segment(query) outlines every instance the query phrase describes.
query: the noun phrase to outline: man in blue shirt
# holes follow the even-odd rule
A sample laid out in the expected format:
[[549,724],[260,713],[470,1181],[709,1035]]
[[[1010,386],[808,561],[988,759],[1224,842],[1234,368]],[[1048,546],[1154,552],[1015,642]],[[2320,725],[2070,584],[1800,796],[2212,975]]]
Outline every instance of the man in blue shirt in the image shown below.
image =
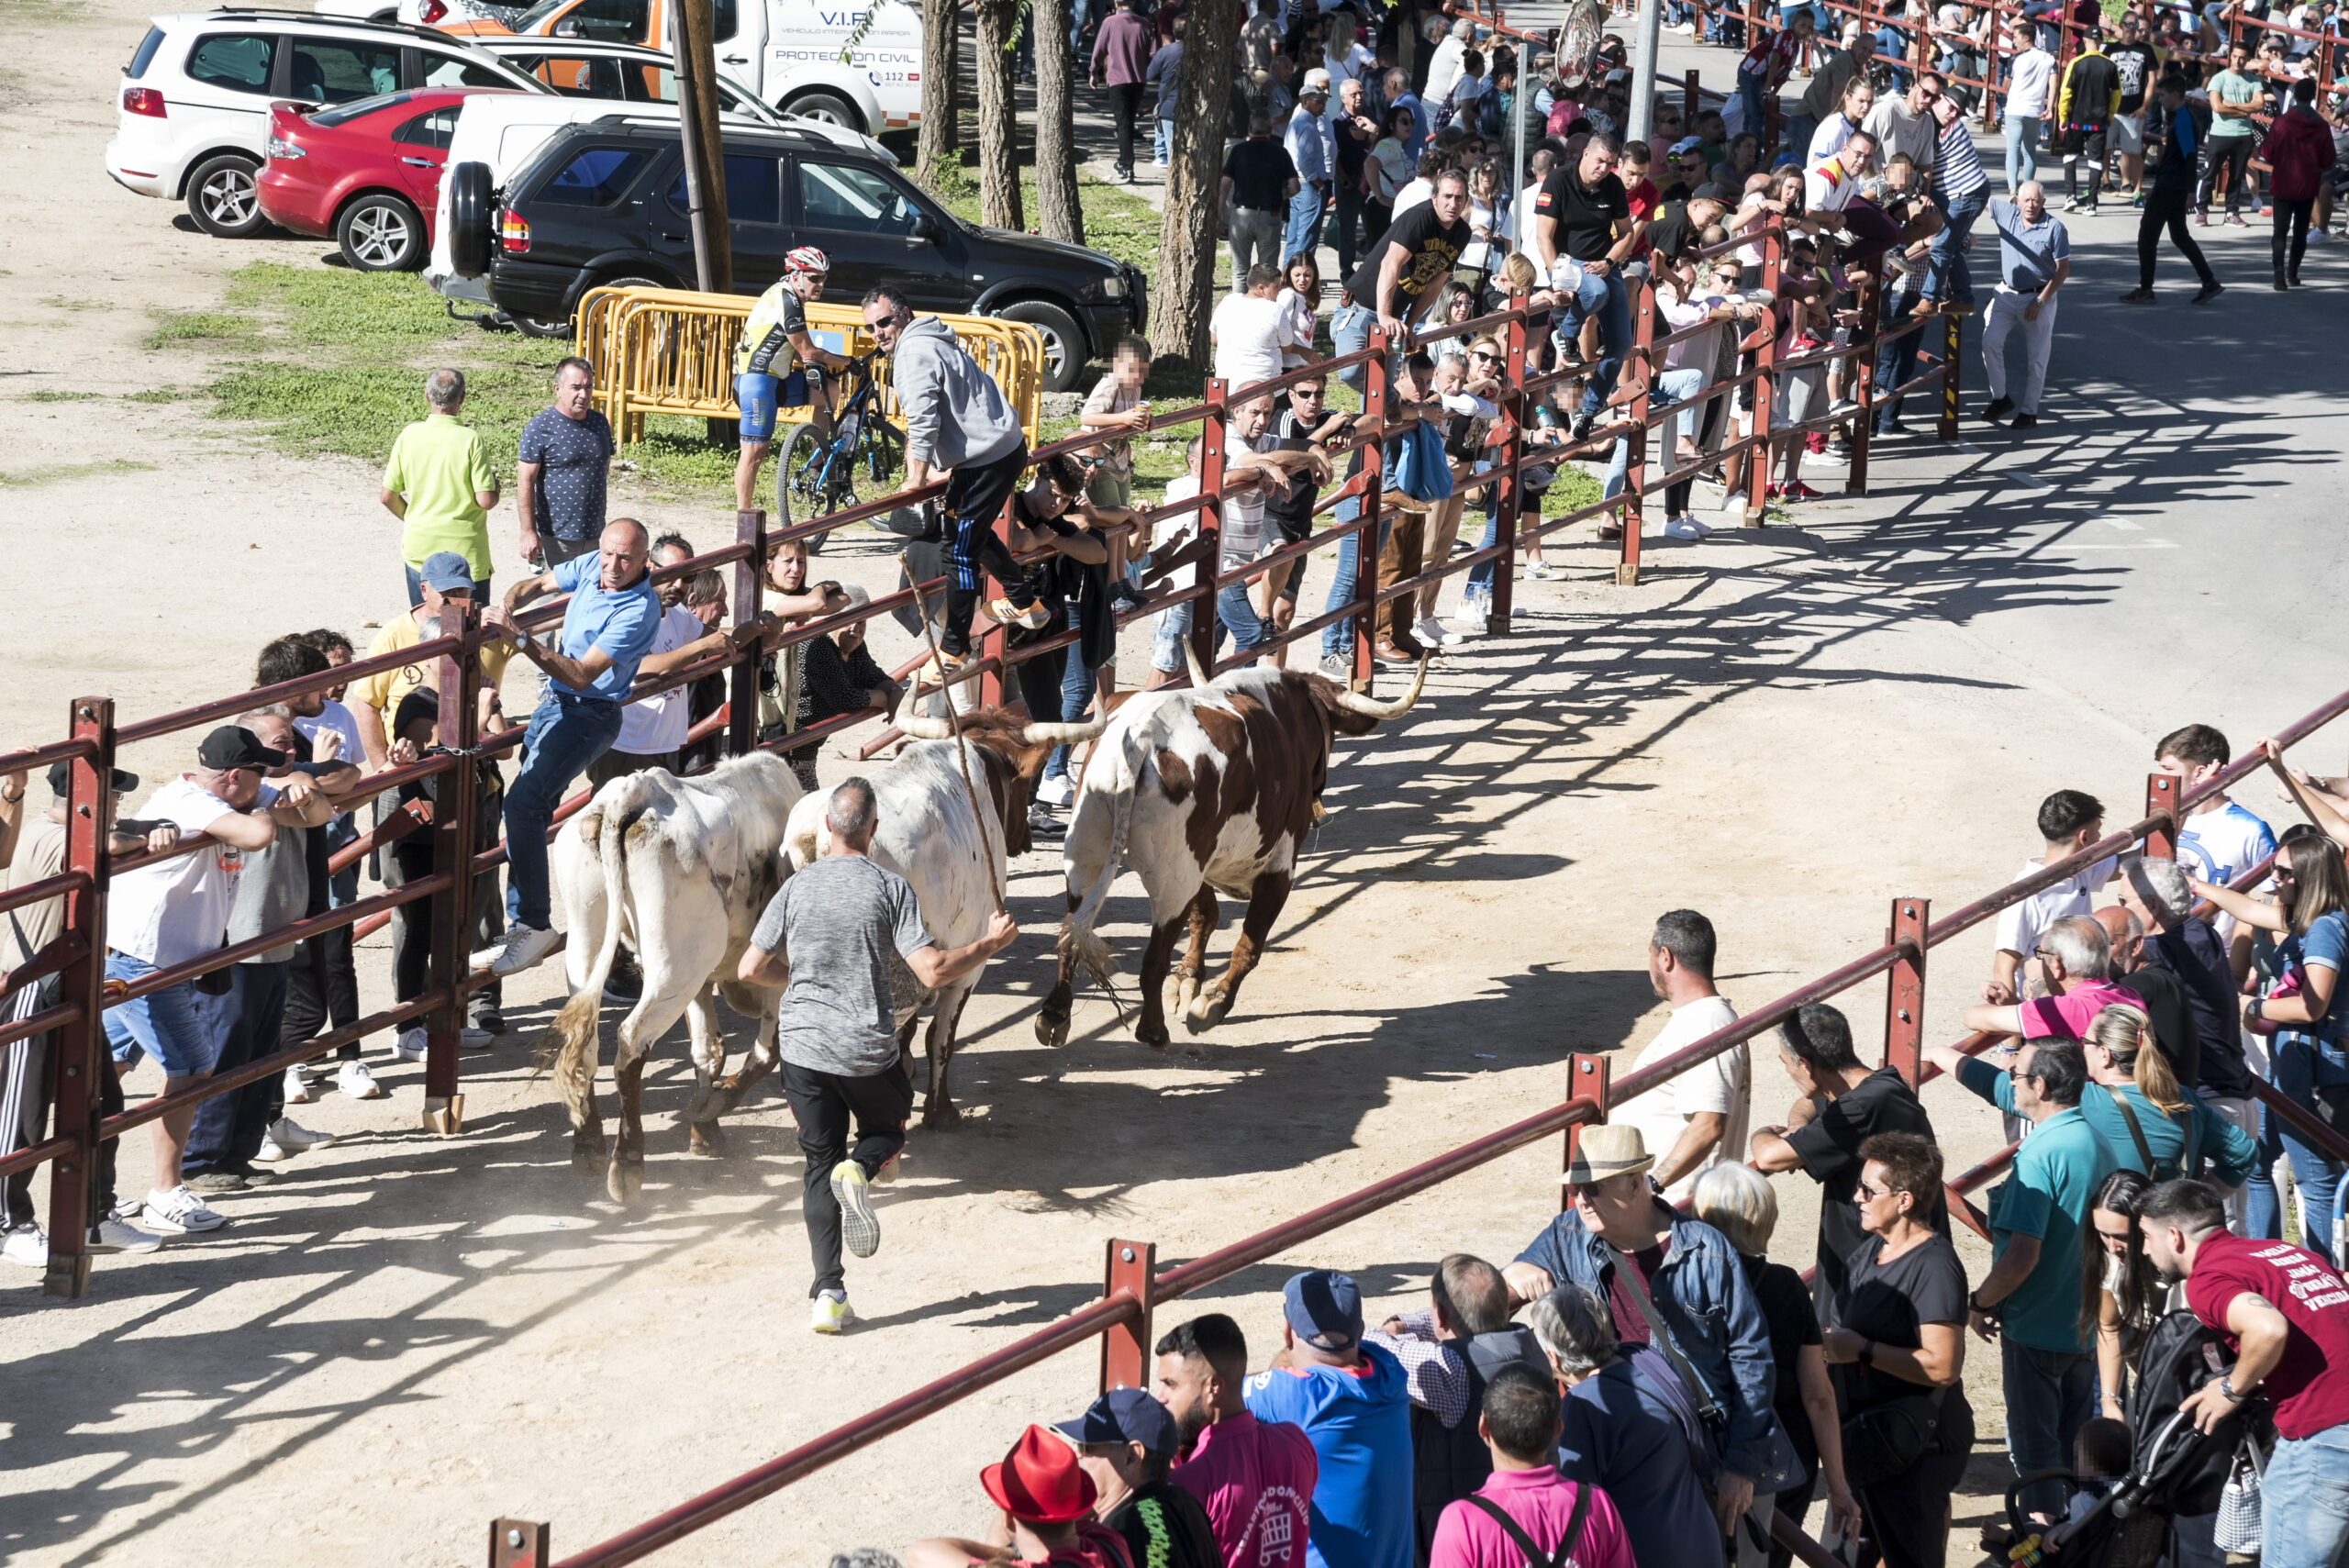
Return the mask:
[[[639,521],[618,518],[604,528],[597,555],[573,558],[510,588],[502,606],[484,612],[483,629],[511,640],[549,679],[525,735],[520,769],[507,790],[504,811],[508,859],[509,925],[500,943],[473,954],[473,963],[504,976],[532,967],[547,957],[558,940],[551,927],[547,835],[555,807],[572,781],[614,743],[638,666],[651,648],[663,612],[649,578],[649,536]],[[537,596],[552,592],[571,595],[558,638],[550,644],[518,626],[514,613]]]
[[1303,1429],[1315,1448],[1319,1467],[1310,1510],[1307,1568],[1410,1568],[1414,1561],[1413,1496],[1414,1466],[1408,1376],[1390,1351],[1363,1342],[1364,1322],[1359,1289],[1350,1276],[1331,1271],[1312,1271],[1291,1276],[1285,1289],[1284,1350],[1271,1370],[1248,1378],[1241,1390],[1246,1409],[1260,1422],[1290,1422]]
[[[2064,225],[2047,211],[2043,185],[2032,180],[2016,188],[2014,202],[1992,199],[1986,209],[1999,240],[1999,283],[1984,324],[1982,346],[1991,401],[1982,413],[1988,422],[2013,412],[2012,429],[2034,428],[2050,354],[2056,313],[2056,295],[2069,276],[2069,237]],[[2025,342],[2025,371],[2015,397],[2009,395],[2006,350],[2009,336],[2020,326]]]
[[1334,181],[1334,140],[1327,115],[1330,88],[1330,72],[1318,67],[1307,72],[1286,134],[1286,145],[1299,185],[1290,201],[1288,222],[1283,244],[1281,265],[1301,251],[1310,252],[1318,247],[1321,218],[1326,211]]
[[[2088,1075],[2082,1047],[2067,1041],[2040,1040],[2025,1042],[2009,1073],[2005,1103],[2033,1123],[2015,1155],[2010,1178],[1992,1195],[1993,1267],[1968,1299],[1970,1326],[1985,1338],[2000,1337],[2008,1446],[2017,1476],[2066,1467],[2079,1428],[2094,1414],[2096,1367],[2080,1332],[2081,1237],[2097,1188],[2117,1163],[2080,1107]],[[2037,1483],[2021,1495],[2024,1509],[2039,1518],[2060,1518],[2065,1489],[2060,1481]],[[1970,1059],[1956,1073],[1962,1084],[1993,1104],[2002,1103],[1996,1069]]]

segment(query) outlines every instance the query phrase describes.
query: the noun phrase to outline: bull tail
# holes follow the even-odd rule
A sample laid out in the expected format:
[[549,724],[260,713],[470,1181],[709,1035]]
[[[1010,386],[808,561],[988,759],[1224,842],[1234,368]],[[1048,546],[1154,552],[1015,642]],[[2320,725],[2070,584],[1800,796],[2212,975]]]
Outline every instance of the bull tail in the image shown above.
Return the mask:
[[597,840],[608,914],[602,940],[580,990],[565,1002],[537,1057],[540,1071],[551,1071],[558,1095],[571,1114],[575,1128],[592,1119],[594,1086],[598,1053],[600,1009],[604,987],[617,957],[627,899],[625,836],[636,815],[637,800],[615,801],[599,815]]
[[1076,908],[1064,918],[1060,939],[1063,954],[1072,956],[1107,992],[1115,970],[1114,955],[1096,929],[1108,892],[1120,873],[1126,854],[1141,772],[1149,755],[1150,742],[1146,728],[1137,725],[1127,729],[1121,738],[1120,772],[1111,791],[1112,825],[1109,846],[1099,873]]

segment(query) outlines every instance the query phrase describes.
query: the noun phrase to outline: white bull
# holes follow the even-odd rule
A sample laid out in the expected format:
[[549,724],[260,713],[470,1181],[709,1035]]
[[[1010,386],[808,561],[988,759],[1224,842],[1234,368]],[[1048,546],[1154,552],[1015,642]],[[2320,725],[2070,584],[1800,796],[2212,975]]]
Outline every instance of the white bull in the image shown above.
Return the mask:
[[[926,927],[941,950],[963,946],[983,937],[1007,883],[1008,859],[1032,849],[1027,816],[1035,781],[1052,748],[1097,738],[1105,725],[1030,723],[997,708],[962,717],[963,754],[970,768],[968,790],[947,719],[907,717],[899,722],[907,734],[923,738],[903,749],[891,766],[867,776],[875,796],[876,828],[868,852],[875,863],[907,879],[917,895]],[[946,1084],[960,1015],[982,972],[977,970],[932,994],[893,957],[891,970],[901,1050],[909,1047],[921,1008],[931,1007],[923,1126],[938,1129],[960,1118]],[[794,809],[785,836],[789,869],[799,871],[830,848],[827,813],[832,792],[827,788],[804,797]],[[971,811],[974,793],[981,816]]]
[[[694,1152],[716,1153],[721,1142],[716,1119],[775,1064],[777,994],[734,979],[740,955],[787,869],[780,852],[792,809],[803,794],[785,760],[762,752],[722,762],[707,773],[685,781],[656,769],[614,778],[559,834],[552,858],[568,919],[567,976],[573,994],[558,1016],[546,1056],[573,1126],[573,1165],[591,1174],[606,1151],[595,1090],[601,994],[623,938],[641,963],[641,995],[619,1026],[614,1073],[621,1102],[621,1130],[610,1154],[607,1188],[617,1202],[632,1202],[642,1184],[641,1072],[650,1047],[685,1012],[698,1090],[688,1114]],[[713,995],[720,990],[736,1012],[757,1018],[756,1042],[743,1068],[721,1082],[725,1052]]]

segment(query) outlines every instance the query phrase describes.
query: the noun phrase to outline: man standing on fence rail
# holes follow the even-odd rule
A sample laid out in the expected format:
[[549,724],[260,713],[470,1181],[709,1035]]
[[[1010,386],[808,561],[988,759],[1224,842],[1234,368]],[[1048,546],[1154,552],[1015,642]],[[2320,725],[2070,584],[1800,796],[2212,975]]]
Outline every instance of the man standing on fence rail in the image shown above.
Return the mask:
[[[473,953],[472,963],[505,977],[540,963],[559,940],[551,924],[547,838],[555,807],[573,779],[613,744],[639,664],[652,646],[662,611],[650,581],[648,531],[635,519],[616,519],[604,529],[597,556],[576,558],[514,586],[504,604],[483,614],[482,631],[510,639],[549,678],[524,740],[521,765],[507,793],[504,812],[507,845],[509,925],[500,942]],[[554,642],[541,641],[517,623],[515,611],[546,592],[570,595],[560,633]]]

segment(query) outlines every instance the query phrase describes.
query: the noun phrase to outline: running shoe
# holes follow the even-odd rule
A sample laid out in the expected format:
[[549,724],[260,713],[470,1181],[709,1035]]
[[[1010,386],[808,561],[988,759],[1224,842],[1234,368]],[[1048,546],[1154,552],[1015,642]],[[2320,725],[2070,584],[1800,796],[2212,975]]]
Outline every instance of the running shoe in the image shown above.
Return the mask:
[[544,961],[561,940],[558,933],[518,922],[510,926],[495,944],[471,953],[472,967],[486,968],[502,977],[527,970]]
[[155,1251],[161,1245],[160,1237],[132,1226],[117,1217],[110,1216],[88,1230],[84,1251],[92,1254],[142,1253]]
[[816,1333],[834,1336],[842,1330],[853,1318],[844,1295],[828,1291],[819,1295],[811,1305],[810,1329]]
[[184,1182],[169,1191],[150,1190],[144,1199],[142,1214],[148,1227],[157,1231],[170,1233],[205,1232],[225,1225],[226,1218],[207,1208]]
[[877,1251],[882,1238],[879,1223],[870,1202],[870,1183],[862,1167],[852,1161],[844,1161],[833,1168],[829,1180],[830,1192],[840,1207],[843,1243],[850,1254],[860,1259],[872,1257]]

